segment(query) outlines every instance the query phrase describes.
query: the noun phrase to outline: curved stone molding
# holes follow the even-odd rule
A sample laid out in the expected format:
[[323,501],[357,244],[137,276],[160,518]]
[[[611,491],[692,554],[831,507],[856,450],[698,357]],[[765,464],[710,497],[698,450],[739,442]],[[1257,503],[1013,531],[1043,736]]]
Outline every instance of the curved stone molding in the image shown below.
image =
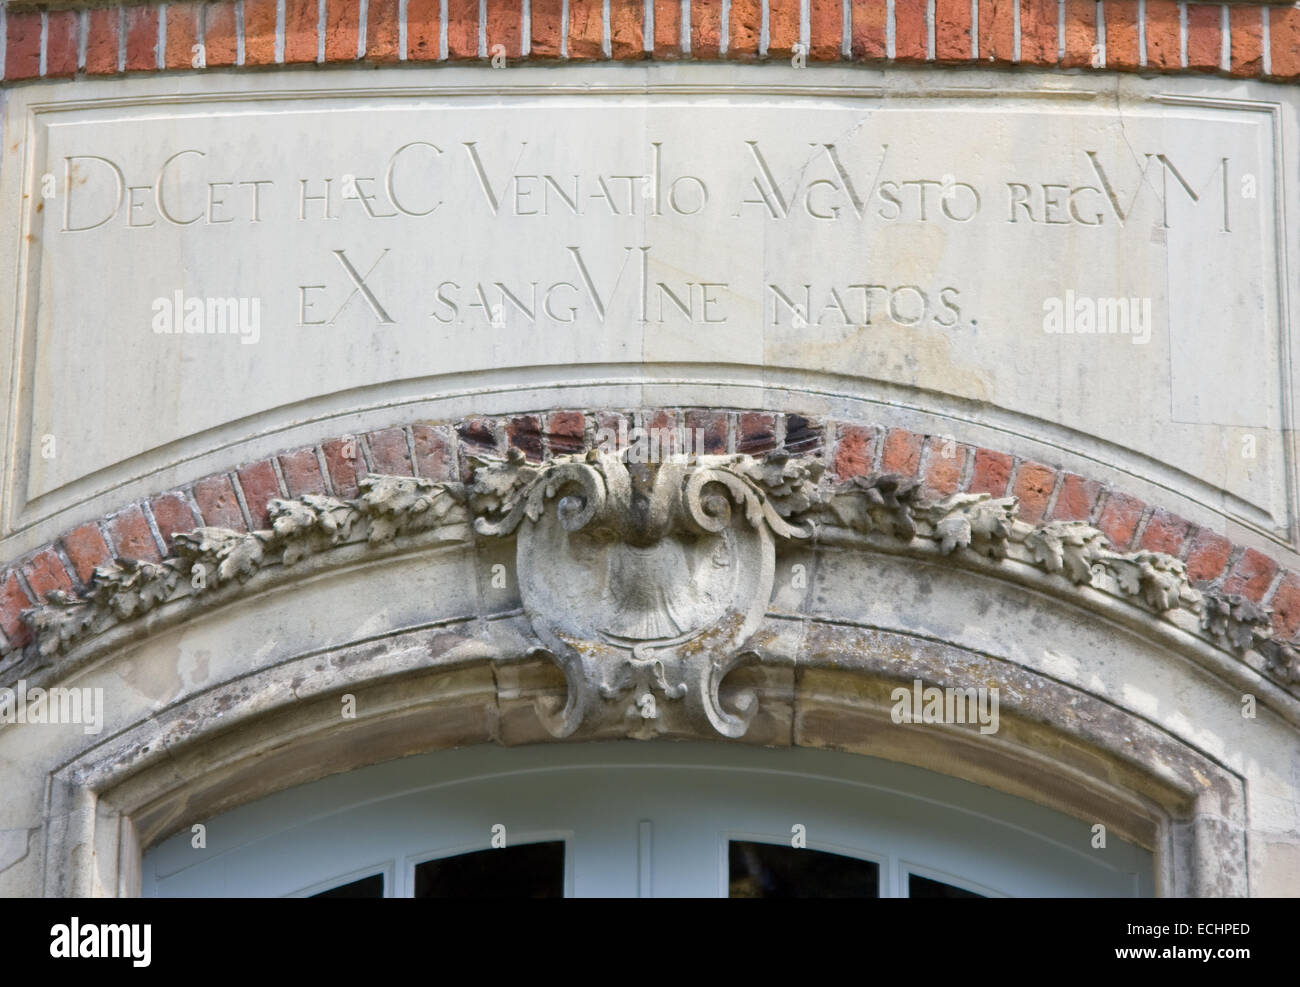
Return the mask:
[[[1018,519],[1016,497],[994,498],[987,494],[956,494],[940,501],[924,500],[919,482],[888,475],[857,478],[832,496],[831,509],[841,523],[865,534],[877,529],[905,538],[921,537],[938,542],[944,556],[963,548],[991,558],[1005,558],[1009,543],[1024,544],[1034,564],[1046,571],[1063,575],[1076,585],[1092,585],[1098,569],[1112,577],[1124,595],[1136,598],[1158,613],[1184,605],[1199,613],[1201,594],[1190,586],[1183,563],[1164,553],[1145,551],[1122,553],[1114,551],[1100,530],[1080,521],[1048,522],[1032,526]],[[1233,636],[1231,645],[1240,649],[1251,644],[1251,634]]]
[[[776,718],[739,741],[775,748],[790,747],[843,750],[908,763],[988,786],[1106,826],[1109,833],[1155,850],[1160,893],[1179,897],[1250,894],[1246,791],[1238,774],[1147,717],[1063,681],[948,643],[814,618],[783,677],[758,688]],[[562,704],[565,685],[548,676],[521,693],[518,675],[505,675],[469,619],[452,625],[403,631],[378,649],[373,641],[346,644],[272,663],[253,677],[218,683],[136,719],[123,733],[86,746],[52,769],[41,889],[46,895],[137,894],[140,852],[168,835],[254,799],[328,774],[422,751],[498,742],[506,747],[547,741],[531,716],[516,715],[541,692]],[[891,690],[899,684],[898,654],[910,655],[907,673],[946,688],[974,688],[996,677],[1006,685],[1001,730],[988,736],[962,726],[895,727],[890,716]],[[335,695],[353,692],[367,715],[340,721]],[[704,731],[675,739],[708,740]],[[512,665],[518,674],[541,663]],[[613,728],[592,739],[616,739]]]
[[314,494],[291,500],[273,500],[270,505],[271,529],[243,533],[224,528],[204,527],[174,537],[175,554],[154,563],[120,557],[96,568],[87,590],[78,594],[56,590],[47,595],[46,604],[23,612],[36,638],[32,646],[43,658],[58,654],[85,637],[98,633],[115,623],[140,617],[168,600],[191,598],[233,582],[242,583],[263,567],[277,564],[290,567],[305,556],[360,539],[374,546],[398,536],[466,520],[463,487],[458,484],[438,484],[418,478],[370,475],[361,480],[361,496],[348,500]]
[[483,538],[514,538],[521,597],[536,638],[535,653],[547,655],[564,670],[570,691],[563,707],[538,709],[547,728],[557,737],[605,729],[615,721],[633,738],[706,726],[727,738],[743,735],[754,712],[754,696],[743,693],[730,711],[718,701],[720,683],[732,669],[763,657],[750,640],[772,597],[775,541],[792,539],[850,544],[879,538],[899,548],[925,543],[954,564],[990,560],[1011,580],[1021,564],[1061,578],[1079,590],[1099,590],[1196,633],[1217,647],[1253,662],[1282,686],[1300,694],[1300,663],[1294,646],[1273,640],[1268,608],[1238,595],[1192,587],[1183,562],[1159,551],[1115,551],[1101,530],[1081,521],[1021,521],[1018,498],[968,492],[932,498],[914,478],[878,472],[831,484],[818,457],[709,455],[648,464],[596,450],[533,464],[514,448],[506,458],[476,458],[470,483],[368,474],[354,499],[312,495],[270,502],[271,527],[246,533],[206,526],[174,537],[174,553],[156,562],[120,558],[98,567],[83,593],[56,591],[22,615],[35,634],[29,650],[47,661],[164,603],[191,606],[218,587],[237,586],[268,567],[290,568],[308,556],[323,556],[344,545],[375,546],[444,527],[452,540],[472,538],[467,521]]
[[[533,461],[580,452],[634,420],[675,433],[684,426],[697,434],[697,453],[800,454],[826,449],[831,479],[862,484],[870,474],[897,474],[900,496],[907,482],[919,480],[930,498],[986,492],[994,501],[1017,496],[1021,521],[1052,523],[1033,544],[1051,572],[1058,555],[1064,572],[1079,574],[1099,543],[1084,536],[1088,527],[1101,531],[1115,552],[1156,552],[1178,557],[1192,586],[1229,601],[1242,615],[1255,613],[1249,605],[1264,605],[1271,631],[1259,644],[1264,660],[1286,673],[1300,648],[1300,575],[1254,547],[1235,546],[1215,528],[1202,526],[1083,476],[941,436],[846,422],[820,422],[793,414],[700,409],[633,413],[562,411],[495,419],[468,419],[454,426],[418,424],[332,439],[194,481],[188,486],[128,505],[100,521],[85,523],[14,561],[0,576],[0,666],[32,640],[21,611],[90,585],[94,570],[122,557],[153,564],[178,553],[177,536],[204,527],[235,530],[274,529],[268,505],[275,498],[310,500],[332,494],[344,500],[362,493],[357,482],[368,472],[439,482],[472,475],[474,455],[502,456],[516,448]],[[943,530],[952,540],[969,538],[976,553],[995,550],[997,516],[975,498]],[[256,545],[243,542],[226,572],[243,564]],[[1149,592],[1157,592],[1158,577],[1145,572]],[[890,490],[878,486],[873,497],[890,498]],[[1126,578],[1144,578],[1141,563]],[[854,520],[846,515],[837,522],[851,529]],[[858,508],[841,499],[842,510]]]

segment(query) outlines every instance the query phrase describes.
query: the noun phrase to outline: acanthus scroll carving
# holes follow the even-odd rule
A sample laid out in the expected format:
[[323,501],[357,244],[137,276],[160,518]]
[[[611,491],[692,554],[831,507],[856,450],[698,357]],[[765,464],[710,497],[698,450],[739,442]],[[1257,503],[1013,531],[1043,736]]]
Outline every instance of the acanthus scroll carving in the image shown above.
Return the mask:
[[963,493],[937,499],[926,495],[917,480],[889,474],[860,475],[835,486],[823,482],[823,465],[814,457],[701,456],[689,462],[637,463],[596,451],[530,464],[517,451],[506,460],[477,460],[470,484],[371,474],[353,499],[314,495],[270,502],[271,528],[246,533],[207,526],[175,537],[172,554],[157,562],[120,559],[99,567],[82,593],[55,592],[22,615],[35,633],[27,655],[48,662],[112,628],[162,608],[181,615],[217,591],[230,593],[267,570],[284,570],[346,546],[377,546],[406,538],[464,541],[473,537],[514,538],[521,599],[535,638],[533,654],[549,656],[564,672],[569,687],[565,703],[538,709],[545,726],[558,736],[615,728],[637,738],[707,724],[727,738],[745,734],[758,706],[753,694],[740,693],[725,709],[719,693],[724,678],[738,666],[766,658],[751,642],[771,599],[777,542],[821,538],[893,551],[929,551],[956,564],[996,566],[1012,578],[1029,566],[1078,588],[1098,590],[1158,616],[1189,615],[1178,626],[1223,650],[1242,656],[1287,689],[1300,687],[1300,653],[1269,635],[1269,609],[1239,597],[1191,586],[1182,562],[1161,552],[1117,552],[1098,529],[1080,521],[1023,522],[1015,498]]

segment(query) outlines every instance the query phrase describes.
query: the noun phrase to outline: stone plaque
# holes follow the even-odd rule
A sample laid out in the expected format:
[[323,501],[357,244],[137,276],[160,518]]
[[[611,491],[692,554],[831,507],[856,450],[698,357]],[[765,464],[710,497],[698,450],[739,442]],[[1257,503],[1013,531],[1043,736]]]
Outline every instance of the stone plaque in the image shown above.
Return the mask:
[[589,85],[555,88],[546,69],[510,68],[488,91],[482,71],[413,70],[405,87],[345,92],[361,75],[298,72],[17,89],[7,99],[3,167],[6,288],[6,454],[16,464],[3,518],[8,535],[221,447],[221,467],[248,457],[241,444],[311,422],[326,436],[350,413],[453,395],[469,411],[475,395],[574,385],[551,403],[581,405],[598,382],[662,384],[673,403],[717,403],[718,384],[738,386],[757,407],[771,388],[896,404],[1033,438],[1071,454],[1119,465],[1276,537],[1288,537],[1291,472],[1283,437],[1292,424],[1286,245],[1279,167],[1295,168],[1283,138],[1296,106],[1269,102],[1243,82],[1240,99],[1200,97],[1195,80],[1125,80],[1118,92],[1093,79],[1053,78],[1047,91],[1031,76],[943,73],[886,95],[871,72],[661,66],[589,72]]

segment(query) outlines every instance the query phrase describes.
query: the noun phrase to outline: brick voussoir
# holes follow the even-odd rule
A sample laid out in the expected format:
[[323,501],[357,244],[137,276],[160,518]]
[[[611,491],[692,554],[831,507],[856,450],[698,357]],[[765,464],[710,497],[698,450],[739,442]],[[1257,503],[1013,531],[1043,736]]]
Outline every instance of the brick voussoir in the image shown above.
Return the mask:
[[[166,541],[190,524],[246,529],[241,511],[246,509],[255,529],[269,527],[266,507],[271,499],[333,490],[336,496],[354,496],[355,485],[369,470],[360,450],[369,446],[375,471],[445,480],[465,474],[469,455],[501,456],[513,446],[535,459],[582,452],[600,428],[617,428],[617,420],[706,429],[709,453],[784,454],[793,434],[797,453],[822,457],[833,483],[881,470],[917,478],[930,496],[941,498],[960,491],[1019,497],[1024,521],[1087,521],[1101,529],[1116,550],[1157,550],[1183,557],[1192,583],[1239,595],[1271,608],[1273,628],[1278,639],[1300,641],[1300,572],[1285,570],[1273,558],[1253,547],[1236,547],[1221,534],[1085,476],[946,437],[872,423],[749,410],[690,407],[636,412],[572,409],[498,416],[473,416],[454,423],[401,423],[359,434],[350,433],[290,449],[167,489],[114,510],[97,521],[83,522],[0,570],[0,627],[10,652],[31,640],[20,612],[40,601],[49,590],[88,586],[95,567],[115,557],[155,561],[162,557],[150,516]],[[349,442],[358,449],[345,463],[340,453]],[[953,442],[954,457],[943,455],[948,442]]]

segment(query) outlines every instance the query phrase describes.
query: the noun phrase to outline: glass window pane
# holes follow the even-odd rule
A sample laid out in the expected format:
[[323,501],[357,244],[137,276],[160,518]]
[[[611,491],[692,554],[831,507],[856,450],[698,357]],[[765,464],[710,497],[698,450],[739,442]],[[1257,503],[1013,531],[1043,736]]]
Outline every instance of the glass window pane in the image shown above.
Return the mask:
[[914,898],[982,898],[987,897],[971,891],[914,874],[909,874],[909,897]]
[[312,898],[382,898],[384,894],[384,879],[382,874],[376,874],[321,892],[308,896]]
[[484,850],[426,861],[415,867],[415,898],[561,898],[564,892],[564,841],[554,841]]
[[780,845],[739,841],[729,841],[729,898],[874,898],[879,896],[879,867],[874,862],[827,852]]

